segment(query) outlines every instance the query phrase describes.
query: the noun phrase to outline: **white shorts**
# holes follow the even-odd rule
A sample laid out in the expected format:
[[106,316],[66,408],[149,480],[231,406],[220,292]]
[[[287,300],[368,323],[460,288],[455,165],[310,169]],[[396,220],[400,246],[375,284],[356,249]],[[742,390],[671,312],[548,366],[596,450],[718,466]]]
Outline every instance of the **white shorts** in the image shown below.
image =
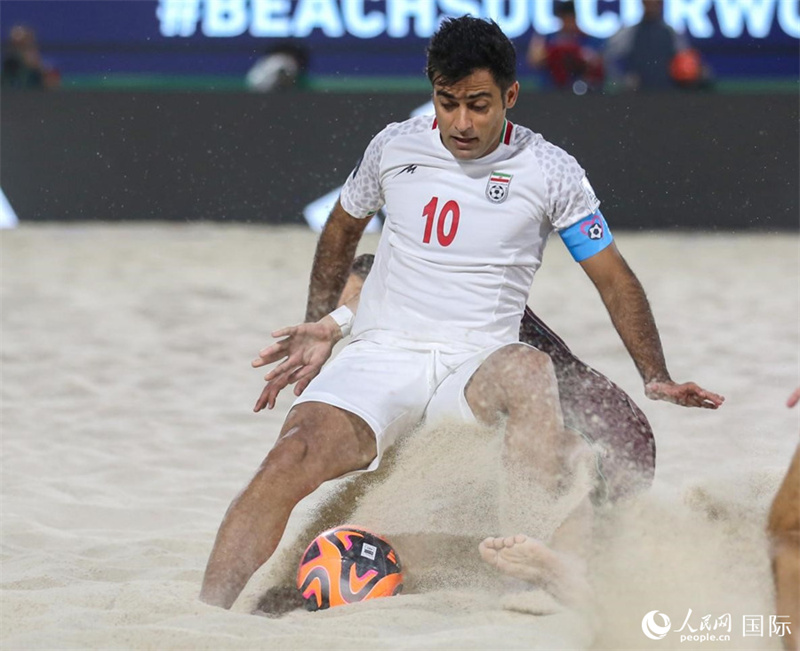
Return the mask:
[[401,433],[409,430],[425,419],[430,422],[445,418],[455,418],[474,423],[476,419],[467,403],[464,391],[471,377],[486,358],[504,345],[499,345],[477,351],[455,353],[436,350],[416,350],[364,340],[358,340],[347,345],[332,362],[327,365],[294,403],[319,402],[332,405],[357,415],[367,423],[375,434],[377,445],[377,456],[365,471],[375,470],[379,465],[384,451],[389,448]]

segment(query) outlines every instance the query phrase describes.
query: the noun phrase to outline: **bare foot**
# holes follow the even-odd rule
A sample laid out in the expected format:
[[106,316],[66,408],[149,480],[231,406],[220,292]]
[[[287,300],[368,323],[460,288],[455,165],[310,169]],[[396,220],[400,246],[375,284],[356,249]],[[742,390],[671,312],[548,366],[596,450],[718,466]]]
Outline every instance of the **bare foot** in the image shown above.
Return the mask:
[[591,598],[591,589],[586,578],[586,563],[576,556],[553,550],[540,541],[521,534],[511,537],[487,538],[479,544],[480,555],[485,562],[506,574],[526,581],[545,590],[565,605],[572,607],[585,607]]

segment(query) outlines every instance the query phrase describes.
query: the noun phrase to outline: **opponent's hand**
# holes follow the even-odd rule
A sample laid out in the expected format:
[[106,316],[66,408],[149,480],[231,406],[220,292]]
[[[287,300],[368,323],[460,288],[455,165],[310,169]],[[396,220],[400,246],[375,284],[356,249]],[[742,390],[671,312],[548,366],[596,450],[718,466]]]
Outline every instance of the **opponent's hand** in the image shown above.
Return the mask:
[[309,383],[319,372],[330,356],[334,345],[342,337],[340,327],[329,315],[315,323],[306,323],[273,331],[272,336],[281,340],[261,350],[258,357],[252,361],[252,366],[256,368],[280,361],[278,365],[263,377],[267,383],[255,405],[254,411],[259,412],[265,408],[272,409],[279,393],[289,384],[295,384],[294,394],[299,396]]
[[645,384],[645,393],[648,398],[655,400],[662,400],[683,406],[716,409],[724,403],[725,397],[703,389],[693,382],[678,384],[672,381],[654,381]]

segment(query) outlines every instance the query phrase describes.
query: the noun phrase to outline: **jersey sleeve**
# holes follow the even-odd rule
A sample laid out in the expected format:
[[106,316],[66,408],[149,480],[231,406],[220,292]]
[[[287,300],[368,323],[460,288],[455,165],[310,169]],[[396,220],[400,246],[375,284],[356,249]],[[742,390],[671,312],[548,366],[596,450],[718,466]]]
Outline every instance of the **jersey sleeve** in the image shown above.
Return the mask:
[[561,149],[547,142],[539,151],[539,161],[544,175],[547,193],[548,217],[556,231],[560,232],[598,210],[600,203],[582,168],[574,158]]
[[561,149],[547,142],[538,153],[547,191],[548,217],[554,229],[558,232],[574,259],[579,262],[588,258],[609,246],[614,239],[599,208],[600,202],[587,178],[586,173],[574,158]]
[[345,211],[356,218],[366,218],[376,213],[384,205],[384,198],[380,180],[380,166],[384,147],[390,138],[393,125],[389,125],[374,137],[346,181],[341,191],[340,202]]
[[357,218],[365,218],[371,216],[383,207],[385,199],[381,182],[382,165],[385,149],[393,139],[404,135],[431,129],[433,116],[422,115],[402,122],[389,124],[373,138],[348,178],[341,192],[340,201],[345,211]]

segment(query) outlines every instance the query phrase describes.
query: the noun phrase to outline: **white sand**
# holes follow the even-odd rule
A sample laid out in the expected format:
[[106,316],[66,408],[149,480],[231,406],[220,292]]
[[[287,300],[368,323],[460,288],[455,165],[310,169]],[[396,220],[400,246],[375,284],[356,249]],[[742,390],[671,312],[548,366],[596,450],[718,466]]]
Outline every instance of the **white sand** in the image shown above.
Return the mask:
[[[788,411],[783,402],[798,382],[798,240],[795,235],[619,234],[617,242],[649,292],[674,377],[695,381],[728,397],[720,412],[688,410],[644,399],[638,378],[591,285],[557,242],[551,243],[531,303],[582,357],[623,386],[642,405],[656,432],[659,465],[653,491],[607,524],[599,537],[592,579],[599,593],[595,642],[587,625],[571,612],[539,617],[506,606],[546,611],[552,604],[533,594],[527,603],[499,596],[507,588],[480,565],[471,545],[496,527],[488,458],[497,442],[482,431],[451,427],[421,432],[409,440],[382,484],[351,486],[341,499],[336,483],[304,502],[289,527],[285,549],[307,542],[301,528],[327,495],[339,500],[361,493],[354,519],[396,538],[397,550],[405,550],[409,592],[401,597],[318,613],[295,612],[279,619],[252,615],[269,584],[294,569],[284,553],[255,576],[231,613],[208,607],[195,600],[206,560],[222,513],[270,447],[291,401],[286,395],[273,413],[254,415],[250,410],[261,388],[260,375],[248,363],[274,328],[299,321],[304,310],[306,282],[315,239],[306,229],[145,224],[113,226],[25,226],[2,234],[2,575],[0,646],[5,648],[384,649],[697,648],[675,634],[692,608],[689,625],[698,629],[702,616],[732,614],[731,641],[701,647],[730,649],[781,648],[776,638],[742,637],[742,615],[774,614],[763,527],[766,510],[798,439],[800,410]],[[658,643],[647,640],[641,630],[642,616],[653,609],[670,614],[674,630]],[[340,503],[325,513],[334,520],[343,510]]]

